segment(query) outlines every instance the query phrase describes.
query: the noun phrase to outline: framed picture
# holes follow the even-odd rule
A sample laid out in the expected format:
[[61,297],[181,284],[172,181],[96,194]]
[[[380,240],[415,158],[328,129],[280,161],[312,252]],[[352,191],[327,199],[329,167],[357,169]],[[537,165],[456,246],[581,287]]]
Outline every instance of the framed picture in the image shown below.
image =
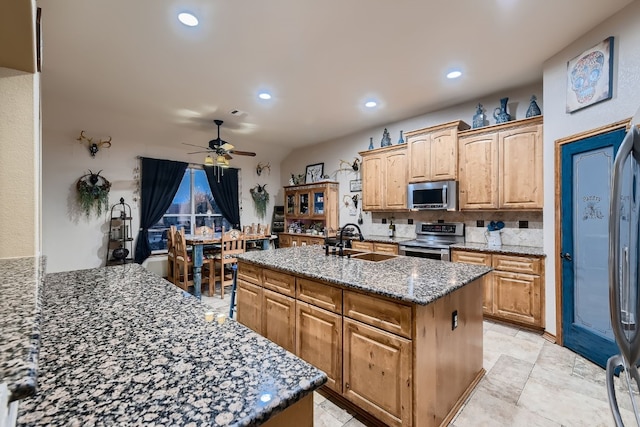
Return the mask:
[[593,47],[583,52],[568,62],[567,67],[566,112],[571,113],[599,102],[612,98],[613,72],[613,43],[614,37],[610,37]]
[[356,180],[350,180],[350,192],[358,192],[362,191],[362,180],[360,179]]
[[305,183],[312,183],[317,182],[321,180],[323,175],[324,163],[315,164],[306,166],[306,174]]

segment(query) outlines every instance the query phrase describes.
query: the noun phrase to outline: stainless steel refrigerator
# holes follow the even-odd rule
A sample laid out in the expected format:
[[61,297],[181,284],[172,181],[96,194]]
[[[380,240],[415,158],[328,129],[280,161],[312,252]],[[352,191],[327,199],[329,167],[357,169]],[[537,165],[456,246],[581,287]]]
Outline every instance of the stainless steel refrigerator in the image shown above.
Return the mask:
[[625,422],[629,425],[640,425],[640,418],[638,410],[640,403],[638,388],[640,384],[640,374],[637,367],[640,362],[640,182],[640,132],[637,127],[640,110],[638,111],[617,153],[613,164],[610,206],[609,237],[609,302],[612,328],[620,353],[609,358],[606,369],[608,398],[616,426],[623,427]]

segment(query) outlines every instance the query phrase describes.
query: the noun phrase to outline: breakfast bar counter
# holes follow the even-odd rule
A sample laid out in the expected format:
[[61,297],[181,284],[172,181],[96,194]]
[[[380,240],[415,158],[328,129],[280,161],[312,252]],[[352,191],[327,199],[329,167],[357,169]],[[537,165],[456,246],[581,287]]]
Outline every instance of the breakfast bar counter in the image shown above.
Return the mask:
[[[282,425],[312,425],[312,392],[327,381],[324,373],[233,320],[228,319],[222,323],[205,321],[205,312],[209,309],[194,297],[136,264],[50,274],[46,276],[45,282],[38,390],[35,396],[22,402],[17,425],[206,425],[217,426]],[[290,424],[290,416],[306,419],[302,424]]]
[[305,246],[238,255],[237,318],[242,323],[327,373],[328,379],[321,391],[340,404],[367,417],[371,425],[434,427],[447,425],[483,375],[482,336],[482,288],[484,276],[491,271],[489,267],[345,249],[351,258],[327,255],[320,246]]

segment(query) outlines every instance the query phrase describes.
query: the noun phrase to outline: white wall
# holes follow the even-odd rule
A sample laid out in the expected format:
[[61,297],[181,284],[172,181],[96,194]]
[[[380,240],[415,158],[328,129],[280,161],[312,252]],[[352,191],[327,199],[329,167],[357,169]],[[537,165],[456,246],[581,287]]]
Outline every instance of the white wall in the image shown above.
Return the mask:
[[[547,61],[544,66],[544,169],[545,204],[544,217],[544,249],[547,254],[546,269],[546,328],[551,333],[556,334],[555,270],[557,259],[555,252],[555,181],[554,158],[555,140],[632,117],[640,106],[640,24],[640,2],[633,3],[580,38]],[[585,50],[597,44],[609,36],[614,36],[614,75],[613,98],[570,114],[565,112],[566,74],[567,62]]]
[[[305,173],[305,165],[324,162],[324,171],[340,183],[339,197],[340,205],[340,224],[357,221],[357,216],[349,216],[349,208],[342,203],[344,197],[356,194],[349,191],[349,180],[360,179],[360,172],[356,173],[351,170],[341,170],[340,159],[350,163],[358,156],[358,152],[368,150],[370,137],[373,137],[375,148],[380,147],[384,126],[361,132],[338,139],[292,151],[284,160],[281,166],[282,184],[286,185],[291,174]],[[542,101],[542,83],[538,83],[518,88],[507,88],[500,92],[477,100],[386,125],[390,133],[392,143],[396,145],[401,130],[406,132],[460,119],[471,125],[478,103],[483,104],[491,124],[496,124],[492,114],[494,109],[498,107],[500,98],[509,97],[508,110],[515,120],[525,118],[531,95],[536,95],[543,114]],[[528,242],[528,246],[542,246],[541,217],[540,213],[522,213],[505,217],[500,213],[474,213],[470,214],[445,212],[414,212],[410,213],[394,213],[398,237],[415,237],[414,225],[408,225],[408,219],[427,221],[441,219],[452,221],[461,221],[467,224],[467,234],[472,236],[481,235],[484,228],[475,229],[475,220],[480,219],[490,220],[495,219],[511,220],[506,229],[507,239],[513,238],[513,242]],[[382,219],[390,218],[392,214],[363,212],[362,231],[368,235],[385,235],[388,230],[388,225],[382,223]],[[525,230],[513,230],[517,220],[528,220],[532,228]],[[516,233],[524,231],[527,235],[522,237]],[[280,198],[279,203],[284,203]]]
[[[141,118],[132,118],[101,110],[95,105],[68,105],[64,100],[47,98],[46,93],[43,97],[43,153],[46,160],[42,165],[43,183],[43,253],[48,256],[47,272],[54,272],[99,267],[105,263],[109,218],[107,212],[98,218],[94,215],[87,219],[77,208],[75,186],[79,177],[91,171],[99,172],[113,184],[109,196],[111,204],[117,203],[121,196],[132,206],[133,219],[132,230],[139,230],[139,204],[132,200],[135,186],[134,169],[139,163],[137,156],[151,157],[181,161],[203,162],[205,155],[187,155],[192,147],[176,145],[176,140],[206,146],[208,141],[215,133],[213,126],[210,132],[195,132],[184,126],[172,129],[164,129]],[[243,224],[271,222],[272,208],[281,190],[279,163],[289,150],[269,145],[250,147],[235,141],[242,139],[228,134],[225,138],[236,143],[239,149],[258,152],[256,157],[233,156],[232,165],[241,169],[240,177],[242,194],[241,220]],[[271,197],[266,217],[261,221],[257,217],[248,190],[257,184],[266,185]],[[85,134],[98,139],[112,136],[112,147],[101,149],[92,159],[86,145],[82,145],[76,140],[81,130],[85,130]],[[271,162],[271,173],[265,172],[259,178],[254,170],[258,162]]]
[[40,224],[40,168],[39,75],[4,68],[0,68],[0,163],[0,223],[5,224],[0,241],[0,258],[5,257],[30,256],[39,255],[41,251]]

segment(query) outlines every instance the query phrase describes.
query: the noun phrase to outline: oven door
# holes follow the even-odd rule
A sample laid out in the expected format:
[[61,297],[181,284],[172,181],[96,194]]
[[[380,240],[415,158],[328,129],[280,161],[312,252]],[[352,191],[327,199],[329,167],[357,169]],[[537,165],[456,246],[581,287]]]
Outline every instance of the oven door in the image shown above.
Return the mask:
[[400,255],[432,259],[446,261],[450,261],[450,253],[449,248],[434,248],[411,246],[400,245],[399,248]]

